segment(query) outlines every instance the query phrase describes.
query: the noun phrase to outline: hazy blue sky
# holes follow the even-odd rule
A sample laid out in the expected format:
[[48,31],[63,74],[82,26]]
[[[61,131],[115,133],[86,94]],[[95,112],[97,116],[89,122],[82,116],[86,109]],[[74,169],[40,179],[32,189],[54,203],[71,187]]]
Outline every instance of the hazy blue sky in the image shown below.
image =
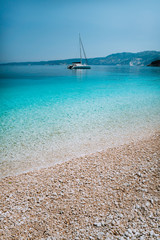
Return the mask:
[[88,57],[106,56],[112,53],[128,51],[133,52],[148,50],[160,50],[160,0],[0,0],[0,32],[1,36],[0,53],[0,62],[21,61],[36,61],[43,60],[62,59],[75,57],[79,57],[78,38],[78,33],[80,32],[85,47],[86,53]]

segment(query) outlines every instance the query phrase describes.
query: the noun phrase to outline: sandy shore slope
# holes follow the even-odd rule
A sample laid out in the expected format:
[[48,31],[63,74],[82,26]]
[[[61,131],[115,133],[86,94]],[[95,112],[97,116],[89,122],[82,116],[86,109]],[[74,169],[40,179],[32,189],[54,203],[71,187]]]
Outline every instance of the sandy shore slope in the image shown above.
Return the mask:
[[51,168],[19,175],[14,177],[8,177],[1,180],[0,185],[0,200],[1,204],[0,209],[0,239],[64,239],[68,240],[73,239],[153,239],[159,239],[158,224],[159,217],[158,210],[158,161],[160,157],[160,136],[157,132],[152,138],[127,145],[111,148],[105,151],[81,158],[59,164]]

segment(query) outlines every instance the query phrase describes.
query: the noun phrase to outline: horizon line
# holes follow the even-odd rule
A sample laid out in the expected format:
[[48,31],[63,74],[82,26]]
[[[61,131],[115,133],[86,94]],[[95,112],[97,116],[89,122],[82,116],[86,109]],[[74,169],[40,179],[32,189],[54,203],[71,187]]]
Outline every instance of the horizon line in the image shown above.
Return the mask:
[[[10,64],[23,63],[30,63],[43,62],[58,61],[62,61],[75,59],[79,59],[79,57],[74,57],[70,58],[57,59],[45,60],[35,60],[31,61],[33,60],[29,61],[31,60],[25,61],[18,61],[4,62],[0,62],[0,65]],[[104,56],[90,57],[86,59],[102,58],[105,58],[111,55],[117,54],[128,53],[135,54],[145,52],[160,52],[160,50],[143,50],[145,51],[132,52],[128,52],[122,51],[124,52],[118,52],[112,53],[108,55]]]

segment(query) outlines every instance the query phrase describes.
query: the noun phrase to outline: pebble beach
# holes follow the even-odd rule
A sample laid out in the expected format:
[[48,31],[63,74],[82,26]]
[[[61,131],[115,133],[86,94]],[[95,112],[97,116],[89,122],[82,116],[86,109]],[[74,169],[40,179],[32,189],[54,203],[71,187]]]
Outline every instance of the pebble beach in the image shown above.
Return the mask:
[[159,195],[158,163],[160,156],[160,134],[156,133],[148,138],[132,142],[125,144],[99,152],[58,164],[52,167],[1,179],[0,184],[0,239],[21,239],[62,240],[76,239],[74,240],[87,239],[102,239],[106,240],[113,239],[138,239],[142,240],[149,239],[160,239],[158,227],[159,221],[158,203]]
[[156,0],[150,1],[75,1],[55,0],[39,1],[1,0],[0,10],[2,45],[0,57],[0,240],[160,240],[160,213],[159,200],[160,182],[159,173],[160,151],[160,67],[154,63],[160,61],[159,27],[160,17],[159,11],[160,1]]

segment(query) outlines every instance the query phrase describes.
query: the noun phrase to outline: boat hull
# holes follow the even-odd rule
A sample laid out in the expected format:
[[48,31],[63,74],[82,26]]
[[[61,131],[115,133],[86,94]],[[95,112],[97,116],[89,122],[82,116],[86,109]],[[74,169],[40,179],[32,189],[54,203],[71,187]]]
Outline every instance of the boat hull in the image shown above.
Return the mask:
[[73,69],[71,68],[74,66],[70,65],[66,67],[69,69]]
[[89,66],[84,66],[86,65],[82,66],[74,66],[70,69],[91,69],[91,67]]
[[67,66],[68,69],[91,69],[91,67],[89,65],[80,63],[81,62],[76,62],[78,63],[72,63],[72,64]]

